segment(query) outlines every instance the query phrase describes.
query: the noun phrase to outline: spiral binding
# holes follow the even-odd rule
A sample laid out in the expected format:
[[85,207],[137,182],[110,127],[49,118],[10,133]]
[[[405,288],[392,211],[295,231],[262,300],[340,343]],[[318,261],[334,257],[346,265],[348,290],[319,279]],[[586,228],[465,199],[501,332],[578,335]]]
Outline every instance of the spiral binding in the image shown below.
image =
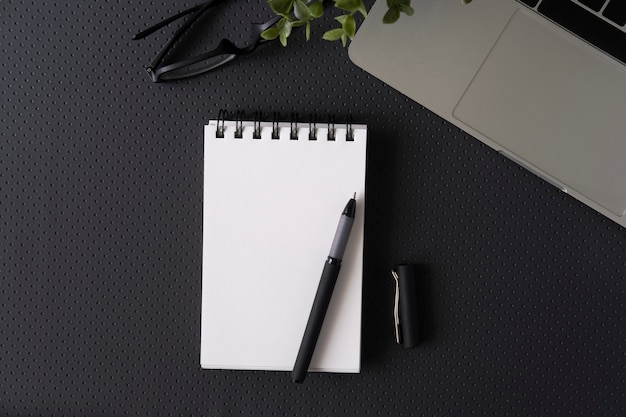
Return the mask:
[[328,140],[331,141],[335,141],[336,139],[335,120],[335,116],[333,115],[329,115],[328,124]]
[[298,138],[298,114],[294,112],[292,112],[290,124],[290,139],[293,140],[297,140]]
[[272,124],[272,139],[279,139],[279,114],[278,112],[274,112],[274,116]]
[[261,112],[255,112],[254,115],[254,122],[253,139],[261,139],[261,124],[262,116]]
[[316,116],[316,115],[311,113],[309,121],[309,140],[317,140]]
[[[225,122],[230,119],[227,110],[223,109],[218,112],[216,131],[216,138],[224,138]],[[236,110],[234,119],[235,125],[235,132],[234,137],[238,139],[243,138],[243,124],[246,116],[242,110]],[[289,136],[291,140],[298,140],[298,134],[300,119],[298,113],[292,111],[289,123],[290,129],[290,134]],[[318,115],[314,113],[309,115],[308,127],[309,125],[309,140],[313,141],[317,140],[318,128]],[[327,120],[327,141],[336,141],[336,120],[334,114],[329,114]],[[254,113],[253,122],[253,139],[261,139],[261,131],[262,113],[258,111]],[[346,115],[346,141],[354,141],[354,131],[351,112]],[[274,111],[272,121],[272,139],[279,139],[280,114]]]
[[234,137],[237,139],[242,139],[243,137],[243,122],[244,116],[243,111],[238,111],[236,112],[235,123],[235,132]]
[[219,111],[217,120],[216,135],[217,138],[224,138],[225,122],[226,117],[227,119],[227,111],[223,109]]

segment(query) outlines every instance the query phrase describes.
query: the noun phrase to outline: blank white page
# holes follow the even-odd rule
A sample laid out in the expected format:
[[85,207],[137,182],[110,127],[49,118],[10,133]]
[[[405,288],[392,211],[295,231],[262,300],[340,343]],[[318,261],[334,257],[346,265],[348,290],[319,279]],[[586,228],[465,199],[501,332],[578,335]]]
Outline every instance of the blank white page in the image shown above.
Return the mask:
[[346,128],[337,126],[335,142],[327,140],[327,127],[317,129],[317,140],[309,141],[309,128],[300,127],[297,140],[290,139],[290,124],[280,124],[280,139],[271,139],[272,124],[261,123],[261,139],[253,139],[254,122],[243,122],[243,139],[234,138],[236,123],[226,121],[224,138],[216,138],[217,121],[211,121],[205,128],[204,151],[203,253],[202,286],[201,363],[202,368],[226,369],[292,370],[322,271],[342,210],[356,191],[357,213],[333,296],[310,367],[310,371],[359,372],[360,366],[361,312],[365,183],[366,126],[354,125],[354,141],[346,141]]

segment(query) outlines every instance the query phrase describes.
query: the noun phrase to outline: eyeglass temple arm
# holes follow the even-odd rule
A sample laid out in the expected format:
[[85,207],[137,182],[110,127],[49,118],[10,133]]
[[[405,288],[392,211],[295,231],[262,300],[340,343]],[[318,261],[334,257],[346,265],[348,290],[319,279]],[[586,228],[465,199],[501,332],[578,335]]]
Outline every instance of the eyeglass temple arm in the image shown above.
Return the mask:
[[134,35],[132,39],[135,40],[139,40],[144,38],[153,33],[172,22],[188,14],[195,12],[204,6],[208,5],[205,3],[201,3],[178,13]]
[[222,55],[222,58],[209,67],[186,73],[187,77],[199,74],[218,67],[231,61],[239,55],[244,55],[253,52],[258,45],[267,42],[259,35],[264,31],[278,22],[281,16],[274,16],[268,21],[264,23],[252,25],[252,43],[245,47],[241,48],[238,47],[228,40],[222,39],[216,48],[212,51],[190,58],[158,68],[151,67],[152,74],[149,72],[151,79],[156,82],[161,80],[162,75],[199,62],[211,58]]
[[162,48],[161,50],[146,69],[152,78],[152,72],[158,67],[164,56],[165,56],[172,46],[179,38],[195,21],[195,16],[201,16],[214,2],[214,0],[210,0],[206,2],[198,5],[179,13],[180,16],[190,13],[194,13],[194,17],[186,21],[182,26],[178,28],[174,34]]

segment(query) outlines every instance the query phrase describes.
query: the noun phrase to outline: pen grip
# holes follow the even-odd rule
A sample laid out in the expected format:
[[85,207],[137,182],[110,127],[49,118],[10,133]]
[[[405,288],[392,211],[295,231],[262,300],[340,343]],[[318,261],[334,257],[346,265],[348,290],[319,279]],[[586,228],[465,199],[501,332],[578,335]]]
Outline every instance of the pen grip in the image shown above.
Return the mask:
[[306,376],[309,366],[324,320],[331,298],[341,265],[340,261],[329,257],[324,266],[321,277],[308,320],[299,350],[291,376],[293,382],[303,382]]
[[354,222],[354,218],[349,217],[343,214],[340,218],[332,245],[329,254],[330,258],[338,259],[342,259],[345,251],[352,226]]

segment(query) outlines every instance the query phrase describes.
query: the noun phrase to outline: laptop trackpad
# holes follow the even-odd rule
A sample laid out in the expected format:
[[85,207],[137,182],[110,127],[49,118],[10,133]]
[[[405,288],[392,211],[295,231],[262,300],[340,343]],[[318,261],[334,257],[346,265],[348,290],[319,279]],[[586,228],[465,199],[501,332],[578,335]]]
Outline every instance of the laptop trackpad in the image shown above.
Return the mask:
[[574,190],[618,216],[623,216],[626,211],[626,72],[610,61],[585,49],[545,23],[523,11],[517,11],[514,15],[476,76],[453,112],[454,116],[500,146],[514,157],[549,175],[569,189]]

